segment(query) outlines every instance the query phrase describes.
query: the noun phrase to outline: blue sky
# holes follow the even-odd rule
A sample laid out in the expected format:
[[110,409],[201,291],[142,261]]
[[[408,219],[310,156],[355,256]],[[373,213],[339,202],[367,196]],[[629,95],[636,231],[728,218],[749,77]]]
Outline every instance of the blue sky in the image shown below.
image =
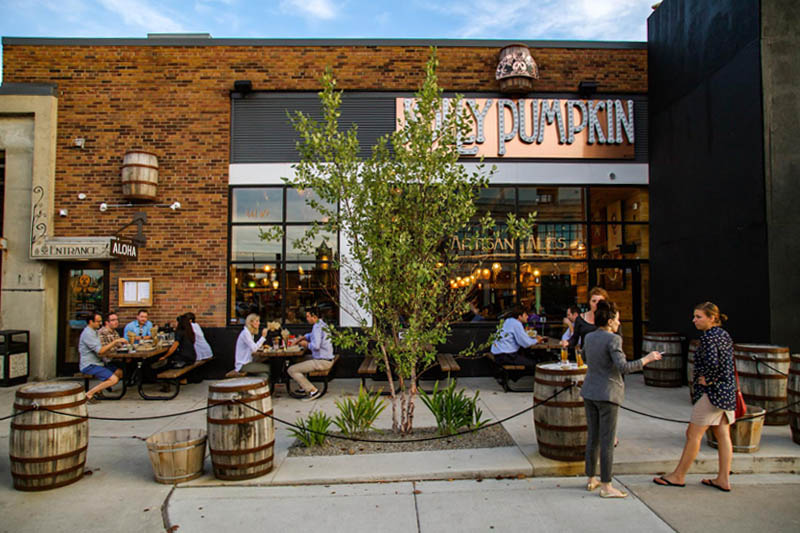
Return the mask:
[[578,40],[646,41],[646,19],[655,0],[414,0],[396,1],[366,0],[51,0],[0,0],[0,36],[9,37],[146,37],[148,33],[210,33],[212,37],[269,38],[431,38],[435,39]]

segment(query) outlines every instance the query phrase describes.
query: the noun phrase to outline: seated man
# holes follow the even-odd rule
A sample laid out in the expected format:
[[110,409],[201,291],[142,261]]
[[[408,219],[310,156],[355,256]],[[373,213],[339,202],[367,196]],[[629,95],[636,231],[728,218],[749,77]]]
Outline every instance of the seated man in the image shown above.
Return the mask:
[[86,393],[87,398],[92,404],[98,400],[94,396],[100,391],[116,384],[122,376],[122,370],[111,364],[105,364],[99,359],[103,354],[115,349],[118,345],[126,343],[126,339],[118,338],[103,346],[97,331],[100,327],[102,316],[98,313],[93,313],[86,326],[80,336],[78,349],[80,356],[79,368],[82,373],[97,377],[101,382]]
[[528,319],[528,313],[521,307],[514,307],[511,316],[504,321],[502,329],[497,338],[491,347],[491,353],[495,355],[496,362],[503,365],[523,365],[531,369],[535,367],[536,362],[530,354],[523,350],[540,342],[542,337],[538,336],[531,338],[525,330],[523,325]]
[[140,309],[137,313],[136,319],[127,324],[124,329],[123,336],[128,340],[130,337],[129,333],[133,332],[135,340],[150,339],[151,337],[151,332],[152,324],[148,319],[148,312],[144,309]]
[[319,317],[319,311],[315,308],[310,308],[306,313],[306,320],[313,326],[311,333],[307,334],[302,338],[290,343],[298,344],[311,350],[311,355],[306,360],[288,367],[287,373],[292,377],[308,395],[303,401],[315,400],[321,392],[304,376],[307,372],[329,370],[333,364],[334,357],[332,344],[325,329],[326,325]]

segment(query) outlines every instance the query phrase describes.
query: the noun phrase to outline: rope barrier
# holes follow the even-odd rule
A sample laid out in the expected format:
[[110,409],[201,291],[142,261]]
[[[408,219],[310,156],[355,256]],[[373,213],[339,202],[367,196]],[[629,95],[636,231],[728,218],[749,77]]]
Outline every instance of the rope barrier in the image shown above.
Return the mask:
[[756,362],[757,366],[756,367],[756,371],[760,374],[758,371],[758,364],[763,365],[777,373],[788,378],[788,374],[783,372],[780,370],[766,363],[757,357],[751,354],[750,359]]
[[551,400],[566,390],[572,388],[575,384],[570,384],[557,391],[553,395],[538,403],[534,403],[532,406],[507,417],[474,429],[466,430],[449,435],[441,435],[421,438],[400,440],[368,439],[363,438],[349,437],[321,432],[307,428],[301,427],[263,412],[239,400],[234,401],[276,421],[293,428],[310,433],[340,440],[347,440],[355,442],[381,443],[385,444],[423,442],[455,437],[475,432],[489,428],[526,413]]
[[[800,400],[768,411],[762,414],[745,416],[736,419],[736,422],[749,420],[762,417],[766,417],[767,415],[781,411],[794,406],[800,404]],[[690,422],[689,420],[681,420],[663,417],[643,412],[621,405],[620,408],[627,411],[644,416],[665,421],[686,424]]]
[[235,403],[246,406],[260,414],[292,428],[332,438],[357,442],[390,443],[419,442],[450,438],[482,430],[505,422],[511,419],[526,413],[551,400],[575,385],[570,384],[557,391],[552,395],[539,403],[535,403],[530,407],[504,418],[474,429],[462,431],[455,434],[415,439],[399,440],[367,439],[330,434],[300,427],[292,423],[261,411],[237,399],[227,402],[186,411],[164,415],[157,415],[146,417],[139,417],[123,418],[82,415],[57,411],[34,404],[29,408],[2,418],[0,421],[15,417],[34,410],[41,410],[56,414],[89,420],[120,421],[120,422],[159,419],[179,416],[207,410],[215,406]]

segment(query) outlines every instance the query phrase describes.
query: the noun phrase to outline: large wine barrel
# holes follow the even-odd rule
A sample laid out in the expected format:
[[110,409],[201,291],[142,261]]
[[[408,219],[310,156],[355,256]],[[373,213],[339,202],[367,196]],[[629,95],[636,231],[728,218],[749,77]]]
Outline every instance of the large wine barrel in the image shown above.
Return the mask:
[[182,429],[167,431],[155,434],[145,440],[153,468],[155,480],[160,483],[167,484],[176,484],[194,479],[202,475],[206,444],[206,431],[201,429]]
[[792,354],[790,357],[790,365],[787,389],[787,398],[789,405],[789,420],[793,441],[800,445],[800,404],[790,405],[800,401],[800,354]]
[[[764,422],[764,409],[757,406],[748,406],[747,411],[742,419],[729,426],[732,444],[734,452],[741,453],[753,453],[758,451],[760,447],[760,443],[761,433]],[[713,448],[717,448],[718,444],[712,428],[708,427],[706,434],[707,443]]]
[[[11,425],[9,445],[10,466],[14,487],[22,491],[42,491],[67,485],[77,481],[83,476],[88,444],[89,429],[85,394],[80,383],[70,382],[44,382],[27,385],[16,391],[13,413],[25,412],[11,419]],[[44,408],[57,411],[66,414],[55,414]],[[32,405],[38,405],[39,409],[31,410]]]
[[568,369],[563,369],[561,363],[541,363],[536,366],[533,399],[535,405],[545,400],[567,385],[574,383],[578,385],[562,392],[551,400],[534,408],[533,413],[535,430],[540,454],[548,458],[563,461],[583,461],[585,457],[585,450],[587,438],[587,425],[583,400],[579,393],[586,374],[587,366],[578,367],[572,363]]
[[[767,412],[786,406],[788,402],[787,393],[787,384],[790,359],[788,347],[769,345],[747,344],[734,344],[734,353],[742,394],[746,403],[763,407]],[[786,408],[766,415],[765,425],[785,425],[789,423],[789,412]]]
[[661,352],[663,357],[660,361],[655,361],[645,366],[643,370],[645,385],[660,387],[681,387],[683,382],[683,359],[680,334],[672,332],[647,332],[643,338],[642,349],[643,355],[655,350]]
[[150,200],[155,200],[157,196],[158,175],[159,169],[157,155],[143,151],[129,151],[124,155],[121,176],[123,196],[129,199]]
[[[209,386],[207,424],[208,422],[208,441],[214,474],[218,479],[229,480],[238,480],[249,479],[261,476],[271,471],[273,466],[274,426],[273,420],[267,415],[273,415],[269,386],[263,378],[245,377],[225,380]],[[237,403],[235,399],[246,404]]]
[[687,367],[686,371],[687,381],[689,387],[690,399],[692,398],[693,392],[694,366],[694,359],[696,352],[699,348],[700,342],[697,338],[690,341],[687,352]]

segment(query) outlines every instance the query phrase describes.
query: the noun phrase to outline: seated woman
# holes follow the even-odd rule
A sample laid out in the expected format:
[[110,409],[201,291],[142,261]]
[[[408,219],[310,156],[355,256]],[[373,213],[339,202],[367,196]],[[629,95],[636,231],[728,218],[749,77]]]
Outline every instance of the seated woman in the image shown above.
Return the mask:
[[238,337],[235,349],[235,371],[260,375],[269,379],[270,373],[270,369],[269,365],[261,362],[253,362],[253,356],[254,352],[258,351],[264,343],[268,332],[267,328],[263,328],[260,339],[256,342],[253,337],[258,333],[258,329],[260,325],[260,318],[256,313],[251,313],[246,317],[245,326]]
[[177,320],[177,327],[175,331],[175,339],[165,355],[158,360],[163,360],[172,357],[169,361],[172,368],[179,368],[196,363],[196,354],[194,346],[195,340],[195,336],[191,321],[187,315],[180,315]]

